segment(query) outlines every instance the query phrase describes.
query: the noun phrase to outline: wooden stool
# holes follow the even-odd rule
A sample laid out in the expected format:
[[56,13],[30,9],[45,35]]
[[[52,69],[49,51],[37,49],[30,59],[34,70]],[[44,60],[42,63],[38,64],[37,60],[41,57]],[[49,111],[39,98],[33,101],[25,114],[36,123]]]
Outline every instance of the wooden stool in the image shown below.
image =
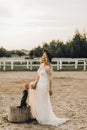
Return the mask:
[[11,122],[15,123],[19,122],[19,123],[28,121],[28,119],[29,121],[31,117],[30,106],[22,108],[18,108],[15,106],[11,106],[10,108],[9,106],[8,116],[8,120]]

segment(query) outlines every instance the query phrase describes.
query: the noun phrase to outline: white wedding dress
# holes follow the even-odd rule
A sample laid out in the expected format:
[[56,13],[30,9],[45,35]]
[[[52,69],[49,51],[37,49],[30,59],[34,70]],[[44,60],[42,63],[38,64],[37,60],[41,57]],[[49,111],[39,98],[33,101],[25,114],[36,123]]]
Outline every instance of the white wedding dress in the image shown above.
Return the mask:
[[[66,122],[69,119],[64,118],[60,118],[56,117],[57,116],[53,113],[51,104],[50,100],[49,91],[49,78],[51,78],[51,70],[49,66],[44,67],[46,68],[40,69],[39,67],[38,71],[39,77],[40,77],[38,82],[37,85],[36,89],[34,89],[30,88],[29,91],[29,104],[31,107],[31,112],[34,118],[36,118],[37,121],[41,124],[48,125],[57,126]],[[31,84],[34,82],[29,83]]]

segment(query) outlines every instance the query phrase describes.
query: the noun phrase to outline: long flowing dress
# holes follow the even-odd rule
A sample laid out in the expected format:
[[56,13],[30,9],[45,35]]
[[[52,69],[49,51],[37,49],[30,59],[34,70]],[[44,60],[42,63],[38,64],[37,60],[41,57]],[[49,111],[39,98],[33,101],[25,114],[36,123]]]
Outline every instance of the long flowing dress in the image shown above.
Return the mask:
[[57,116],[53,113],[50,99],[49,92],[49,80],[51,77],[51,70],[49,66],[44,67],[46,68],[40,69],[39,67],[38,71],[39,77],[40,77],[38,82],[37,85],[36,89],[34,89],[30,88],[29,91],[29,104],[31,107],[31,112],[34,118],[36,118],[37,121],[41,124],[48,125],[57,126],[66,122],[67,120],[67,118],[61,118],[55,117]]

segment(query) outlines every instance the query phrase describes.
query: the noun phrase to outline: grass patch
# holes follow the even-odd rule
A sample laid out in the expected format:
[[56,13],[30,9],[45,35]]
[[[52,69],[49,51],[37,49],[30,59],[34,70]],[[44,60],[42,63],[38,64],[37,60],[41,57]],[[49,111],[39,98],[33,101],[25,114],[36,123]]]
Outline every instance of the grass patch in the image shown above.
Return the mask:
[[[39,67],[38,66],[34,66],[33,65],[32,70],[30,70],[30,66],[28,70],[26,66],[20,66],[22,65],[19,66],[14,66],[13,70],[11,70],[11,67],[10,66],[6,66],[6,70],[5,71],[37,71]],[[84,67],[82,66],[78,66],[76,70],[75,67],[76,66],[62,66],[64,67],[60,70],[57,70],[57,67],[55,66],[53,66],[53,70],[56,71],[80,71],[84,70]],[[1,65],[0,71],[3,71],[3,67]],[[87,71],[87,66],[86,69]]]
[[[84,70],[84,67],[82,66],[78,66],[76,70],[75,67],[76,66],[63,66],[61,70],[57,70],[57,67],[55,65],[53,68],[54,71],[80,71]],[[87,66],[86,69],[87,71]]]
[[[5,71],[37,71],[39,67],[37,66],[32,67],[32,70],[30,70],[30,67],[28,70],[26,66],[14,66],[13,70],[11,70],[11,67],[10,66],[6,66],[6,70]],[[1,67],[0,70],[3,71],[3,67]]]

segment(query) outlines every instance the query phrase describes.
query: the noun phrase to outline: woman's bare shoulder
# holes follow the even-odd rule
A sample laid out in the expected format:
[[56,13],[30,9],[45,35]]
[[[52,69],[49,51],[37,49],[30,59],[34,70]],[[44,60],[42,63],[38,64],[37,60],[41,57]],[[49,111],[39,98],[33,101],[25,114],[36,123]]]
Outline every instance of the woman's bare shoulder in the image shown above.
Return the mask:
[[52,67],[52,65],[50,64],[46,66],[48,67],[47,68],[51,69]]
[[43,65],[43,63],[41,63],[40,66],[41,68]]
[[41,68],[39,69],[43,68],[43,63],[41,63],[39,68]]

